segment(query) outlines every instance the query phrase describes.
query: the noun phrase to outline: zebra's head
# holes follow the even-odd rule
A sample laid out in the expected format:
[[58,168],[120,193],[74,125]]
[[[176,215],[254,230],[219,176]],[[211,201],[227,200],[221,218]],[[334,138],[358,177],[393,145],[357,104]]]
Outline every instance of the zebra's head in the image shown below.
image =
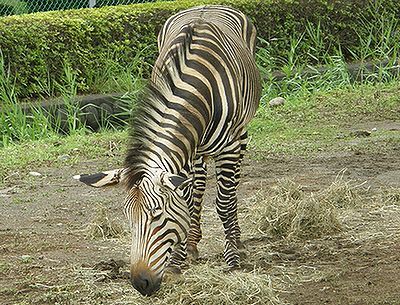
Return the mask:
[[[190,219],[188,206],[184,198],[184,191],[188,190],[191,180],[163,171],[153,171],[141,174],[134,184],[130,184],[125,201],[124,212],[127,218],[132,232],[131,249],[131,258],[130,271],[132,284],[141,294],[149,296],[159,289],[161,282],[173,248],[186,239],[190,224]],[[92,186],[99,187],[124,180],[123,170],[116,170],[93,175],[82,175],[73,177]]]
[[190,180],[166,172],[158,171],[144,174],[129,191],[125,203],[125,213],[130,224],[132,233],[131,256],[131,281],[134,287],[140,292],[145,295],[150,295],[159,288],[164,271],[174,246],[185,240],[190,226],[190,219],[188,207],[183,195],[183,188]]

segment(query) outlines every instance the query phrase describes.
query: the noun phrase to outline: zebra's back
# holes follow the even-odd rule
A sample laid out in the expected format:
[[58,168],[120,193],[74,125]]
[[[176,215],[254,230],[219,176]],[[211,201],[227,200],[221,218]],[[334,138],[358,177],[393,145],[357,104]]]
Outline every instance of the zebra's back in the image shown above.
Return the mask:
[[261,89],[260,78],[254,59],[256,32],[255,28],[249,19],[239,11],[230,8],[219,6],[203,6],[181,12],[171,17],[160,32],[159,41],[160,54],[155,64],[152,77],[153,82],[158,86],[168,99],[178,101],[179,107],[188,110],[190,122],[194,127],[196,135],[188,137],[196,139],[197,154],[216,155],[227,145],[238,138],[247,124],[254,115],[259,102]]
[[158,38],[158,47],[161,51],[167,43],[172,41],[173,39],[184,27],[193,22],[200,21],[208,22],[214,24],[222,29],[224,29],[234,35],[243,39],[246,43],[253,55],[255,54],[256,36],[256,29],[248,17],[241,12],[235,9],[229,7],[216,5],[209,6],[200,6],[191,8],[180,12],[172,16],[168,19],[159,33]]

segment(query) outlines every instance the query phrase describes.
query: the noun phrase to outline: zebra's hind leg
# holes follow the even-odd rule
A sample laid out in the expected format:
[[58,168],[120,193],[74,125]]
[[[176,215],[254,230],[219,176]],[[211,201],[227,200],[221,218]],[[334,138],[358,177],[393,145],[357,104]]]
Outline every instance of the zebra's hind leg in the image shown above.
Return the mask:
[[206,185],[206,181],[207,169],[205,161],[203,157],[198,157],[194,163],[194,179],[192,199],[190,206],[191,223],[187,241],[187,250],[189,258],[197,261],[199,254],[197,246],[202,237],[201,224],[200,224],[202,204]]
[[[238,162],[235,168],[235,196],[236,196],[241,176],[241,166],[247,146],[248,142],[248,134],[246,130],[241,136],[240,139],[240,153]],[[237,224],[236,232],[237,236],[237,246],[239,250],[244,250],[244,246],[241,241],[240,238],[241,232],[238,223]]]
[[239,267],[240,260],[239,255],[238,246],[240,246],[240,230],[237,215],[237,198],[236,191],[240,172],[239,168],[241,159],[241,141],[237,140],[225,148],[224,152],[218,155],[215,161],[217,180],[217,198],[216,202],[218,214],[223,224],[225,236],[224,258],[230,268],[235,268]]

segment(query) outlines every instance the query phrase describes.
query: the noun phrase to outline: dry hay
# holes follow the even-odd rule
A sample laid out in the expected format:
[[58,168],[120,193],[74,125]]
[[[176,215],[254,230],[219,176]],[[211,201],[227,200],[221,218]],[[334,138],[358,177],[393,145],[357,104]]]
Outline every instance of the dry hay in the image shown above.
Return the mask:
[[182,274],[182,279],[178,284],[167,280],[163,285],[161,289],[156,295],[154,304],[175,304],[186,305],[207,304],[214,305],[237,304],[281,304],[274,290],[271,286],[271,280],[269,276],[255,271],[251,272],[234,271],[228,273],[224,271],[222,267],[213,267],[207,264],[193,265],[186,271]]
[[352,181],[345,181],[343,177],[346,170],[342,170],[336,177],[334,181],[325,189],[323,189],[318,192],[318,196],[320,200],[326,201],[332,205],[337,208],[349,208],[358,206],[361,202],[360,190],[364,183],[357,185],[352,185]]
[[278,196],[279,196],[286,200],[298,200],[304,197],[304,193],[301,186],[293,181],[288,179],[282,179],[278,181],[278,185],[272,188],[272,194]]
[[400,189],[398,188],[393,188],[389,189],[386,189],[381,192],[379,200],[380,200],[381,204],[386,205],[400,205]]
[[88,225],[87,230],[87,236],[93,239],[101,238],[105,239],[118,238],[127,234],[127,232],[124,227],[121,223],[109,217],[107,210],[103,205],[99,205],[95,216],[92,222]]
[[304,239],[313,238],[317,238],[336,233],[342,230],[341,222],[338,219],[336,209],[329,201],[324,201],[312,194],[297,202],[299,203],[294,206],[295,210],[294,217],[291,222],[290,230],[287,237],[290,238],[299,238]]
[[303,192],[301,186],[291,181],[285,180],[279,182],[277,187],[273,188],[269,193],[262,195],[258,194],[248,208],[245,216],[244,227],[253,234],[259,233],[277,238],[305,239],[310,238],[317,238],[337,233],[343,229],[338,217],[337,209],[357,205],[360,199],[357,189],[348,182],[343,181],[343,175],[337,177],[333,183],[328,187],[315,193],[308,193]]
[[261,274],[259,270],[255,270],[251,272],[244,272],[239,270],[232,272],[226,272],[223,267],[216,266],[206,262],[205,264],[192,265],[180,275],[172,275],[162,281],[160,290],[150,297],[144,297],[135,290],[126,279],[122,279],[100,283],[98,282],[99,270],[87,269],[79,271],[78,277],[93,300],[83,304],[94,304],[103,303],[107,300],[106,304],[153,305],[242,305],[270,305],[282,304],[277,295],[277,291],[272,287],[270,275]]

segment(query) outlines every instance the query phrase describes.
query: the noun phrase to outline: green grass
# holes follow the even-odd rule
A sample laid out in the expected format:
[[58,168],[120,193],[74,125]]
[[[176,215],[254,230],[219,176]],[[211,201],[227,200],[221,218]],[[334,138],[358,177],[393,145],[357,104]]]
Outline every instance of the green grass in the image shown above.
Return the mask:
[[[273,108],[261,106],[256,116],[249,126],[250,137],[249,154],[251,158],[263,158],[268,155],[278,154],[305,155],[322,151],[334,152],[349,149],[367,151],[383,151],[387,149],[400,148],[400,132],[380,130],[373,132],[369,138],[357,138],[349,132],[356,123],[380,121],[398,121],[400,110],[399,84],[394,82],[389,84],[371,85],[363,85],[352,88],[334,90],[312,94],[302,97],[291,98],[284,106]],[[21,143],[12,143],[0,149],[0,183],[15,172],[22,172],[39,167],[45,164],[74,164],[86,159],[109,158],[117,158],[121,163],[127,143],[128,131],[104,130],[98,134],[82,130],[69,136],[63,136],[55,134],[45,139],[25,141]],[[69,155],[70,159],[63,161],[58,158],[64,155]],[[110,144],[115,148],[110,152]],[[353,145],[355,140],[360,142]]]
[[[385,149],[392,149],[399,146],[399,132],[376,131],[369,138],[358,141],[357,145],[353,145],[356,137],[348,132],[357,123],[387,120],[392,121],[398,120],[400,115],[399,78],[390,73],[390,68],[383,68],[363,79],[360,84],[353,84],[340,47],[332,57],[323,52],[327,49],[321,34],[321,26],[308,23],[303,35],[290,37],[290,47],[283,58],[272,58],[269,53],[267,41],[261,40],[257,55],[257,62],[264,80],[261,104],[256,116],[249,126],[251,140],[249,146],[252,158],[261,158],[273,154],[289,154],[304,155],[324,150],[339,151],[346,149],[364,150]],[[60,83],[54,83],[49,79],[47,84],[42,84],[45,93],[51,95],[55,92],[61,92],[65,105],[66,123],[33,105],[27,115],[20,105],[20,101],[14,91],[14,82],[5,66],[2,56],[0,57],[0,184],[15,171],[22,171],[33,165],[38,166],[45,163],[62,162],[73,163],[85,158],[97,158],[107,156],[107,151],[110,141],[126,143],[127,131],[113,131],[115,127],[109,118],[105,118],[99,134],[91,134],[79,120],[85,113],[85,109],[80,109],[73,99],[78,93],[76,72],[71,69],[68,62],[64,62],[64,76]],[[361,62],[373,59],[387,59],[395,65],[400,43],[399,29],[400,25],[396,18],[390,14],[380,16],[373,22],[366,20],[360,26],[359,32],[360,46],[354,50],[346,50]],[[111,54],[108,64],[99,71],[93,71],[88,81],[93,92],[126,92],[123,100],[126,106],[119,115],[130,114],[135,105],[138,92],[143,88],[140,67],[140,53],[126,66],[121,66],[116,56]],[[278,96],[284,97],[288,102],[283,106],[272,108],[268,106],[269,100]],[[60,136],[61,126],[66,125],[69,136]],[[283,77],[278,83],[274,71],[280,71]],[[57,159],[63,155],[71,156],[66,162]],[[323,64],[326,69],[322,71],[316,68]],[[117,153],[126,148],[119,144]],[[304,53],[304,41],[309,42]]]
[[[68,62],[64,62],[64,73],[60,83],[54,83],[50,80],[42,86],[47,95],[51,96],[55,91],[61,93],[60,97],[64,104],[64,108],[59,110],[58,114],[52,110],[45,111],[38,103],[33,102],[28,107],[23,108],[22,103],[15,91],[15,79],[11,76],[4,63],[4,59],[0,51],[0,147],[5,147],[18,143],[55,137],[60,133],[72,134],[86,132],[86,127],[82,119],[87,115],[86,107],[92,104],[80,107],[76,100],[78,93],[78,85],[77,74]],[[100,129],[114,129],[128,122],[121,122],[120,117],[130,116],[138,94],[145,84],[141,77],[141,71],[134,70],[139,64],[139,55],[133,59],[131,65],[122,66],[112,61],[100,71],[92,76],[90,81],[92,93],[124,93],[118,102],[120,107],[120,113],[102,116],[99,120]]]
[[[250,149],[257,151],[265,151],[270,154],[275,153],[306,154],[326,149],[339,151],[350,141],[354,140],[354,136],[349,133],[355,124],[364,122],[385,121],[398,121],[400,110],[400,98],[398,94],[400,87],[397,82],[383,84],[352,86],[347,88],[333,90],[289,98],[285,105],[274,108],[261,106],[255,118],[250,124],[249,131],[251,136]],[[376,141],[384,143],[388,142],[399,143],[400,137],[398,133],[392,132],[378,131],[363,141],[363,145]]]
[[[75,164],[83,160],[118,156],[119,159],[122,163],[122,155],[126,147],[127,131],[104,131],[100,133],[76,133],[66,137],[55,135],[49,138],[33,141],[28,141],[18,144],[11,144],[6,147],[0,148],[0,185],[7,182],[8,177],[12,177],[15,174],[25,174],[29,171],[37,169],[45,165],[50,165],[54,166]],[[60,156],[68,155],[68,160],[62,160]]]
[[15,93],[13,80],[4,65],[4,60],[0,51],[0,133],[0,147],[5,146],[14,141],[22,142],[28,140],[34,140],[49,137],[56,129],[52,127],[43,110],[31,106],[30,113],[25,113],[21,106]]

